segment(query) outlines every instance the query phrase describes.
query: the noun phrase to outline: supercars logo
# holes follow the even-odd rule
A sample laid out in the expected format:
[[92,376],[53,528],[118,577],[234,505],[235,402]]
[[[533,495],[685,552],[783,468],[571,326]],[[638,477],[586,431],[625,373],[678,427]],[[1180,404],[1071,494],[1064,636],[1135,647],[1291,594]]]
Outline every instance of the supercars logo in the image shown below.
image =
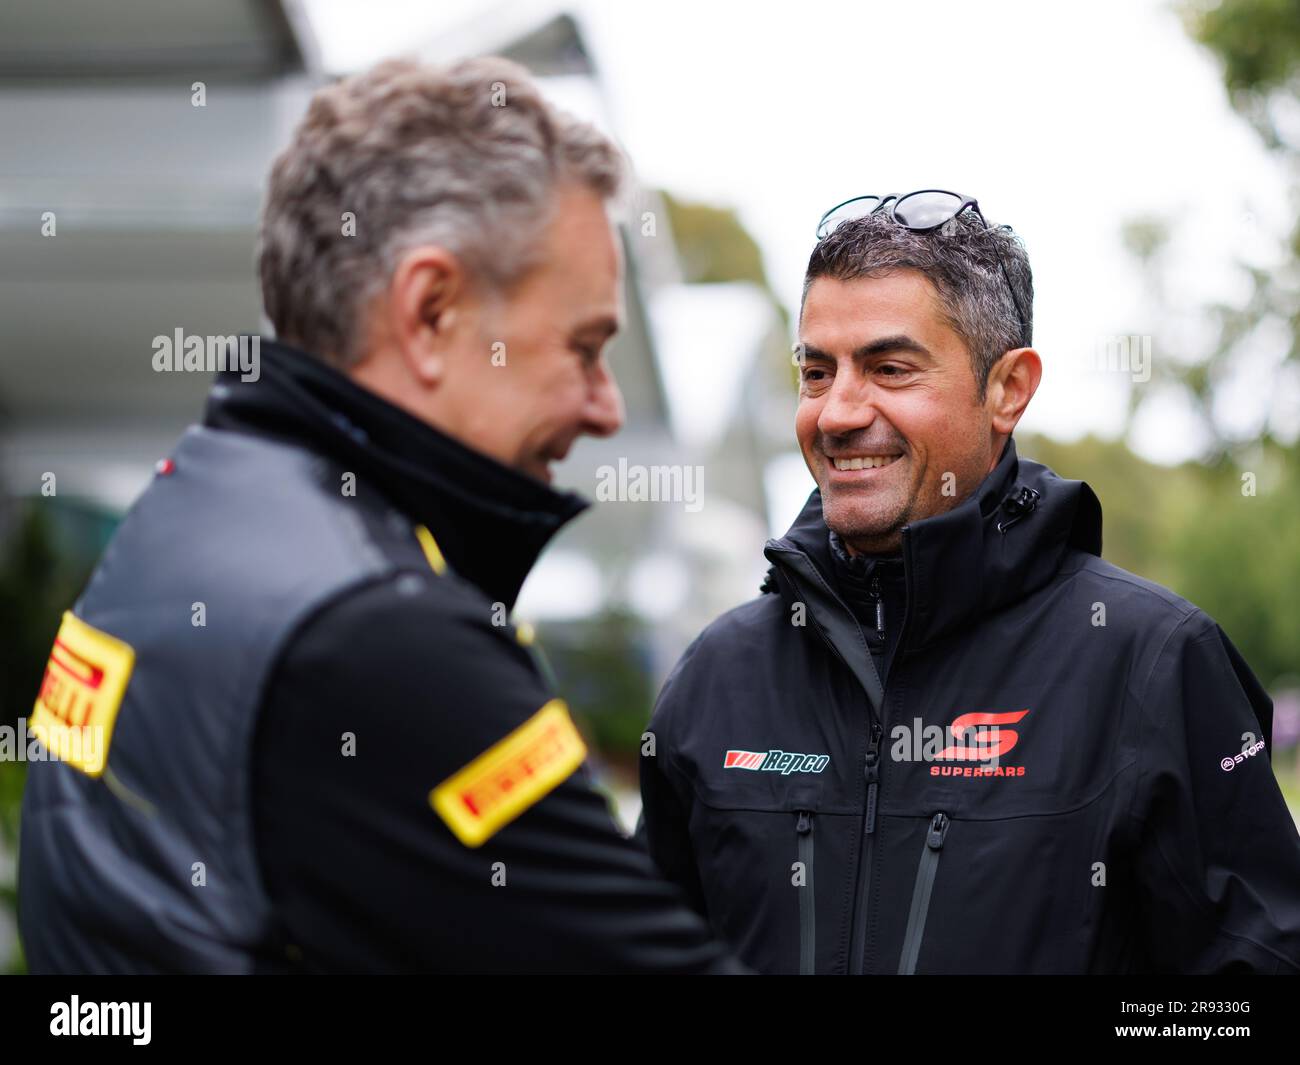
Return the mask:
[[1026,709],[1009,712],[974,712],[963,714],[954,719],[948,730],[951,739],[949,745],[934,755],[935,761],[979,762],[984,764],[970,766],[930,766],[931,776],[999,777],[1021,777],[1025,775],[1025,766],[1002,766],[999,761],[1018,744],[1019,734],[1016,730],[1005,726],[1016,724],[1030,712]]
[[783,776],[798,772],[821,773],[829,762],[829,755],[788,752],[777,749],[772,749],[764,752],[759,752],[740,750],[729,750],[725,752],[723,769],[740,769],[758,771],[780,772]]
[[1030,711],[1024,710],[1002,713],[976,712],[959,715],[950,726],[950,732],[954,740],[966,740],[946,747],[935,756],[937,760],[987,760],[1003,756],[1016,746],[1019,736],[1015,730],[1000,726],[1018,723]]

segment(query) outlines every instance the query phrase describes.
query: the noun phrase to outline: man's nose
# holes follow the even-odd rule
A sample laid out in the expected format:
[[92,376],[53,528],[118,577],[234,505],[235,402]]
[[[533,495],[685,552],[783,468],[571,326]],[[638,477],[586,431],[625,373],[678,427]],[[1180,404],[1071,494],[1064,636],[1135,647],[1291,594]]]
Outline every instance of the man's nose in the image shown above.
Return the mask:
[[829,391],[818,415],[817,426],[820,433],[827,436],[841,436],[869,427],[877,415],[870,387],[847,376],[837,376]]
[[614,434],[622,427],[625,415],[623,398],[614,376],[603,362],[591,387],[585,412],[586,432],[593,436],[606,437]]

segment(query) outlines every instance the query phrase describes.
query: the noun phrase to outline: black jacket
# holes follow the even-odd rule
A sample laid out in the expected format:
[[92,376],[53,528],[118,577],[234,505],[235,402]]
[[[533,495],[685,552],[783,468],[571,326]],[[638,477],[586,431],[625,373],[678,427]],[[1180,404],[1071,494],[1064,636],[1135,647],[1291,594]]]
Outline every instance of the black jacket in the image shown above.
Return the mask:
[[[1300,971],[1300,840],[1268,762],[1272,703],[1222,630],[1192,603],[1101,560],[1101,510],[1092,490],[1018,456],[1012,441],[974,495],[949,512],[904,528],[902,594],[882,599],[883,626],[898,628],[897,640],[868,639],[840,589],[817,492],[785,537],[768,542],[769,593],[722,616],[691,645],[661,692],[641,766],[644,834],[653,855],[747,963],[765,972],[1072,973],[1156,970],[1292,972]],[[882,658],[884,685],[869,650]]]
[[[502,620],[544,545],[587,504],[496,463],[396,409],[308,357],[271,363],[268,389],[211,407],[208,424],[294,436],[304,446],[332,453],[361,480],[432,531],[451,571],[415,596],[396,580],[357,591],[314,618],[286,649],[265,705],[254,755],[258,850],[287,934],[310,968],[474,972],[725,972],[739,969],[662,880],[639,847],[623,837],[585,764],[485,842],[470,849],[430,810],[429,790],[500,742],[557,697],[535,655]],[[369,750],[341,760],[339,736],[363,725]]]
[[[583,761],[584,746],[526,637],[508,620],[518,589],[542,547],[584,504],[470,450],[361,388],[310,355],[264,341],[258,382],[220,375],[202,427],[193,427],[123,523],[77,608],[72,637],[93,659],[101,645],[87,625],[132,651],[107,660],[111,678],[126,681],[102,776],[61,764],[35,765],[24,807],[19,916],[34,971],[176,971],[707,972],[739,969],[634,842],[623,837]],[[47,715],[62,714],[70,682],[62,671],[48,686]],[[203,627],[191,627],[191,604],[207,608]]]

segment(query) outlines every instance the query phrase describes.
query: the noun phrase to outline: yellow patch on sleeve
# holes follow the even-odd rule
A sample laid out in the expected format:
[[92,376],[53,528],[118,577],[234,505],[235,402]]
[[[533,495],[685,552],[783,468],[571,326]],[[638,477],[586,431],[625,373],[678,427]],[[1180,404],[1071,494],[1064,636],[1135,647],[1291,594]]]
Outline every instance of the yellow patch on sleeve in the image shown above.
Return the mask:
[[478,847],[569,777],[585,759],[587,751],[563,700],[554,698],[523,724],[430,792],[428,801],[466,847]]
[[426,526],[418,524],[415,528],[416,536],[430,568],[439,576],[445,574],[448,566],[436,540]]
[[69,612],[65,612],[49,658],[29,724],[32,731],[53,756],[95,778],[103,774],[114,724],[134,665],[135,653],[130,645],[94,627]]

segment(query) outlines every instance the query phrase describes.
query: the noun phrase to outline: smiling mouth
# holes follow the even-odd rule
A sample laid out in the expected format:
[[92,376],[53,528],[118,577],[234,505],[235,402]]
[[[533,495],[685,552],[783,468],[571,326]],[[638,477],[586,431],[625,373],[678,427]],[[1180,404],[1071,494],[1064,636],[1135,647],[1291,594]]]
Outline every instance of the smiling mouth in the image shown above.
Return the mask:
[[543,453],[537,457],[534,468],[535,476],[549,484],[553,482],[553,464],[564,462],[570,448],[567,446],[560,450]]
[[900,455],[862,455],[849,457],[836,457],[831,460],[837,470],[845,471],[882,468],[891,464],[901,457]]

